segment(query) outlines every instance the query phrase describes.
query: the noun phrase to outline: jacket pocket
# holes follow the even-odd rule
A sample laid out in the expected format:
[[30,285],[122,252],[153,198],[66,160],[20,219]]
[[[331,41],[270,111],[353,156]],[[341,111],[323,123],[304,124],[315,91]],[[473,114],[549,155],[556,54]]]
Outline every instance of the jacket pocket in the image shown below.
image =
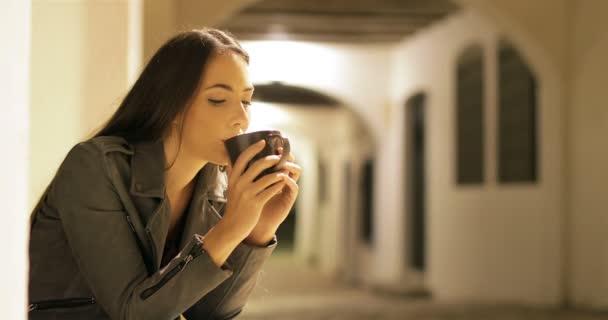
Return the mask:
[[72,308],[84,306],[94,304],[96,303],[95,298],[70,298],[66,299],[48,300],[33,302],[29,305],[29,311],[42,310],[60,308]]

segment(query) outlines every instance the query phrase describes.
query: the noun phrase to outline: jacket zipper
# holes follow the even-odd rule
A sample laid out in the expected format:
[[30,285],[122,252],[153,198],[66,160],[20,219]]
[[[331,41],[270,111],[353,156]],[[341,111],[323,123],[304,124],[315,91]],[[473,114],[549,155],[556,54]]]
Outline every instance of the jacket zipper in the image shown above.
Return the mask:
[[161,288],[170,280],[187,266],[193,259],[197,257],[202,253],[203,249],[201,244],[197,243],[193,247],[189,252],[189,254],[178,264],[169,271],[158,283],[153,286],[146,289],[140,295],[142,299],[147,299]]
[[[140,239],[137,235],[136,231],[134,227],[130,216],[126,214],[126,217],[128,224],[134,235],[138,246],[139,247],[141,252],[144,253],[145,251],[144,247]],[[149,275],[151,275],[155,272],[154,267],[154,263],[155,262],[148,260],[145,254],[143,256],[145,265]]]
[[44,301],[34,302],[29,305],[29,311],[50,309],[55,308],[69,308],[82,306],[87,305],[95,304],[95,298],[73,298],[71,299],[49,300]]

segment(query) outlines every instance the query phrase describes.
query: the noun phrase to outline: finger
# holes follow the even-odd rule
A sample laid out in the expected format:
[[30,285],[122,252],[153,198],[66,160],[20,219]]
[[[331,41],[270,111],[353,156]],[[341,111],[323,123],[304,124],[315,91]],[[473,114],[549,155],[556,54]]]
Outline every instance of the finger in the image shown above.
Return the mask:
[[284,181],[286,184],[286,185],[290,190],[293,195],[297,196],[297,195],[299,192],[299,187],[295,180],[289,177],[284,177]]
[[285,163],[278,167],[281,168],[282,168],[284,164],[288,162],[293,162],[291,163],[295,162],[295,156],[290,151],[290,154],[286,156],[286,160]]
[[274,166],[280,161],[280,156],[276,155],[271,155],[257,160],[251,164],[251,166],[242,174],[241,179],[251,182],[257,177],[265,170]]
[[295,163],[287,162],[282,166],[280,167],[280,171],[286,173],[296,181],[298,181],[299,178],[301,174],[301,167]]
[[265,140],[262,140],[250,146],[241,153],[237,159],[233,167],[232,173],[237,177],[241,176],[247,165],[252,158],[261,151],[262,151],[266,143]]
[[252,192],[257,195],[258,194],[277,182],[282,181],[286,178],[284,173],[277,172],[275,173],[267,174],[255,182],[250,186]]
[[285,187],[286,183],[284,179],[283,181],[278,182],[269,187],[258,195],[258,199],[264,204],[274,196]]

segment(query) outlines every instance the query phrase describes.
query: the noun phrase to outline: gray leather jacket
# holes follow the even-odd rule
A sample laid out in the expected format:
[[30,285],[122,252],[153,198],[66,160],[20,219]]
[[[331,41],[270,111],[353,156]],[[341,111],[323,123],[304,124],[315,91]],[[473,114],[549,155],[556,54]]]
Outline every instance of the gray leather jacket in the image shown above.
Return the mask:
[[222,267],[216,266],[201,246],[202,236],[222,218],[227,176],[216,165],[208,164],[197,175],[196,187],[187,210],[178,254],[162,267],[161,261],[169,227],[170,208],[165,192],[163,168],[165,159],[161,142],[130,144],[120,137],[97,137],[75,146],[68,154],[32,215],[32,224],[30,238],[29,319],[58,319],[171,320],[182,315],[187,319],[232,319],[241,312],[256,282],[261,268],[276,246],[276,238],[266,247],[254,247],[243,243],[239,244]]

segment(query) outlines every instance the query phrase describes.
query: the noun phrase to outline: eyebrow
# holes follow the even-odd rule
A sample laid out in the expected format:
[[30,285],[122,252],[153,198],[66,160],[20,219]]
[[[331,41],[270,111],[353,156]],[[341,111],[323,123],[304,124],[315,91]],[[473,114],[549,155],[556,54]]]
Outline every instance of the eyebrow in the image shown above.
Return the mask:
[[[232,92],[233,91],[234,91],[232,87],[226,84],[218,83],[219,84],[215,84],[204,89],[205,90],[207,90],[215,88],[221,88]],[[252,91],[255,89],[252,87],[248,87],[243,90],[244,92],[248,91]]]

